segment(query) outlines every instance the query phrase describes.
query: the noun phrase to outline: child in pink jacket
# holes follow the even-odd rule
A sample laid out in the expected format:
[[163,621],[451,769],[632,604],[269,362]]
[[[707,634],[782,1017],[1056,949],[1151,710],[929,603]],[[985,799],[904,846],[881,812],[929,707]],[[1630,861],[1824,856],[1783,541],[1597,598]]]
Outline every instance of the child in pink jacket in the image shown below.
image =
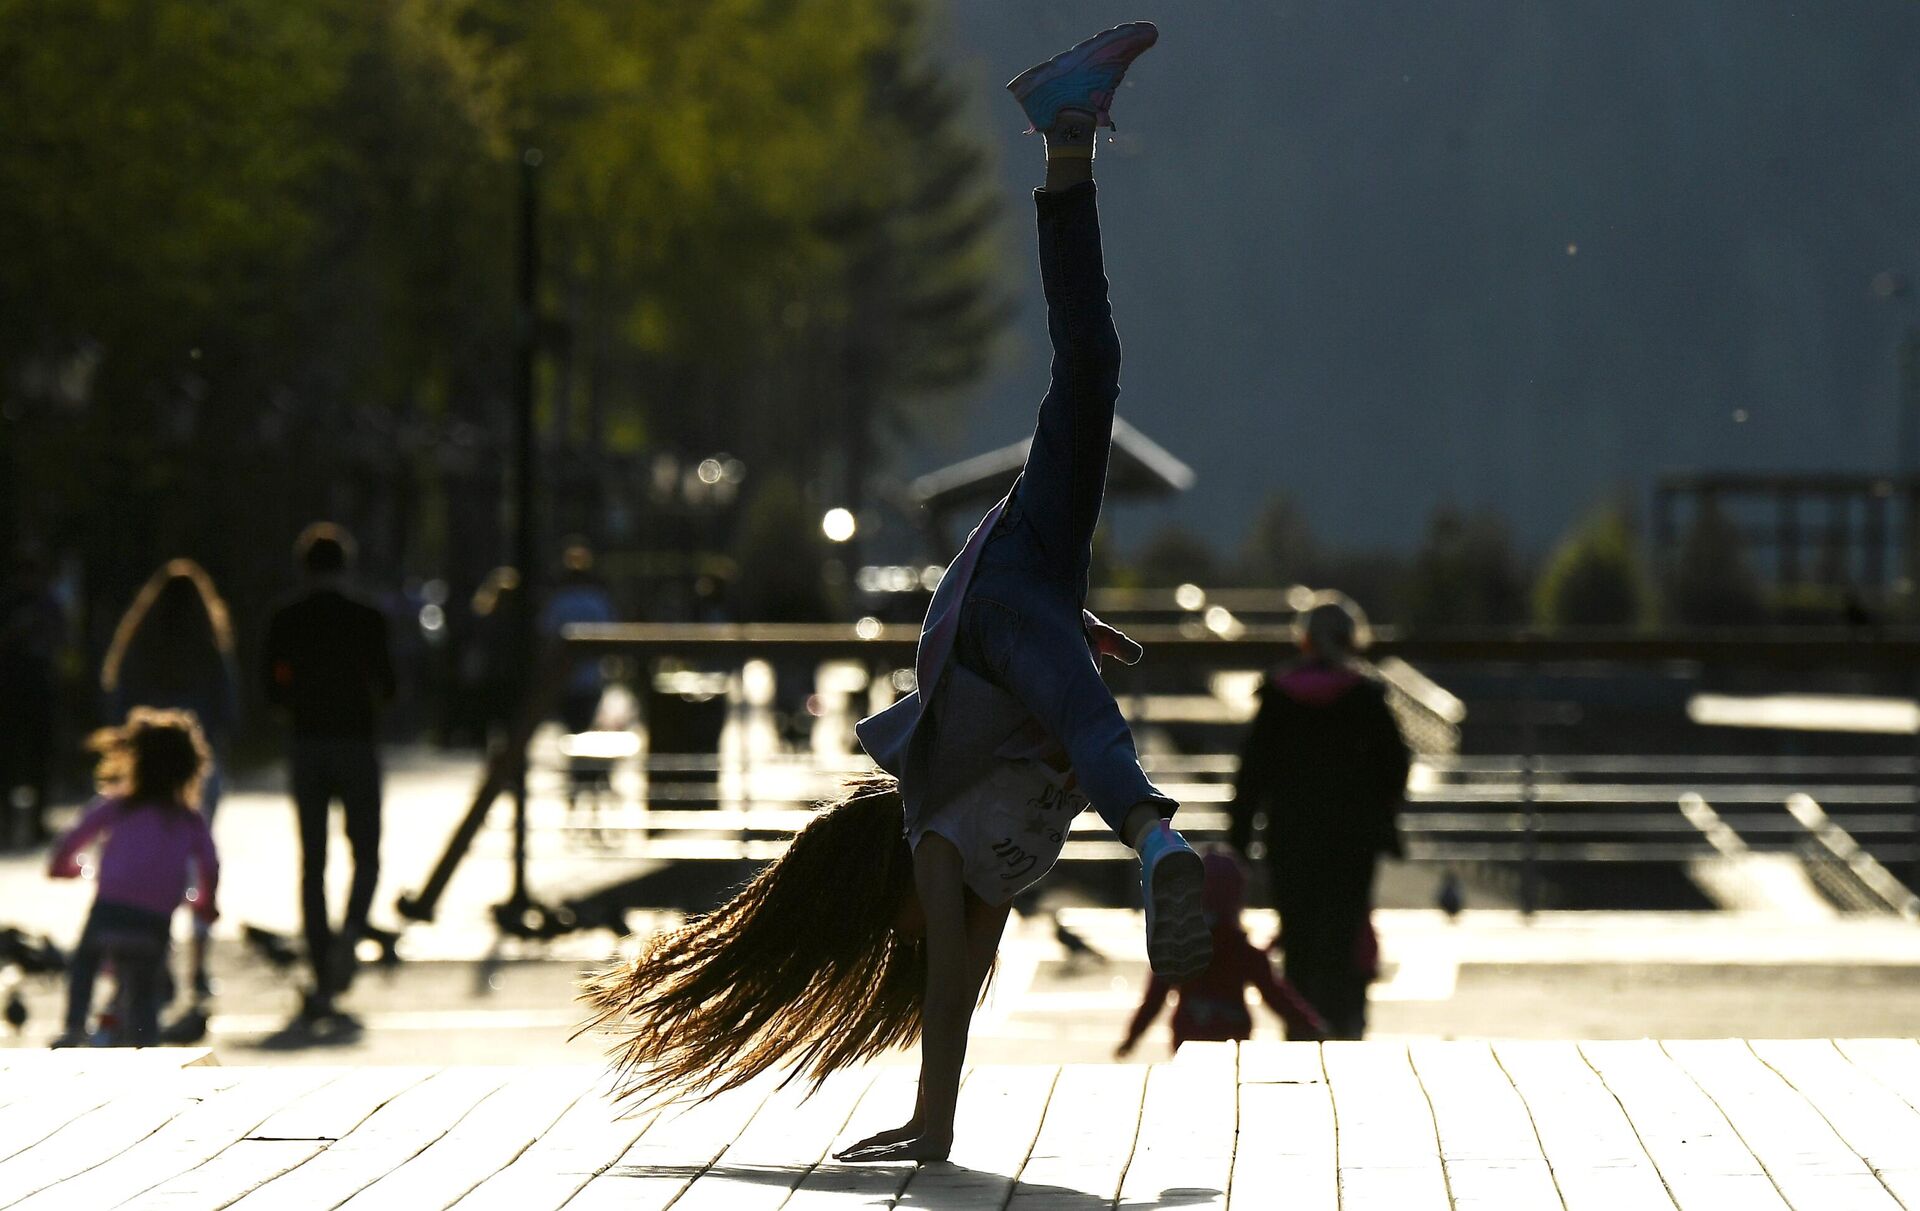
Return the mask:
[[1191,1040],[1242,1040],[1252,1037],[1252,1019],[1246,1003],[1246,988],[1251,984],[1285,1024],[1288,1039],[1325,1038],[1326,1024],[1317,1012],[1286,980],[1275,975],[1269,951],[1255,946],[1246,935],[1240,921],[1245,901],[1246,871],[1232,852],[1215,848],[1204,852],[1203,910],[1212,935],[1212,962],[1202,973],[1179,984],[1155,973],[1115,1055],[1125,1058],[1162,1010],[1170,993],[1178,997],[1172,1023],[1174,1049]]
[[197,808],[199,786],[209,766],[209,749],[197,723],[190,712],[135,709],[124,726],[96,733],[90,744],[102,756],[99,776],[102,793],[55,846],[49,873],[56,878],[82,878],[89,869],[82,854],[98,842],[93,870],[97,895],[69,965],[69,999],[65,1032],[55,1045],[72,1045],[84,1041],[96,975],[103,958],[111,953],[116,977],[125,996],[127,1043],[155,1043],[174,908],[190,901],[197,916],[208,923],[216,918],[217,854],[208,824]]

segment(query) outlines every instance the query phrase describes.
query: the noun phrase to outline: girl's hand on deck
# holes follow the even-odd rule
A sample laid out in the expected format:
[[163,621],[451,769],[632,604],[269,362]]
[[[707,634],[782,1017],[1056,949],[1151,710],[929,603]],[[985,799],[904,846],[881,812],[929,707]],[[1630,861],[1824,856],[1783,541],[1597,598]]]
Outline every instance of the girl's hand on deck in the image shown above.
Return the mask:
[[921,1127],[918,1117],[899,1127],[876,1133],[834,1155],[836,1159],[845,1160],[852,1159],[854,1154],[911,1140],[920,1135]]
[[951,1134],[922,1133],[919,1129],[904,1127],[876,1135],[837,1154],[836,1159],[844,1162],[863,1163],[910,1161],[922,1162],[947,1160],[952,1144]]

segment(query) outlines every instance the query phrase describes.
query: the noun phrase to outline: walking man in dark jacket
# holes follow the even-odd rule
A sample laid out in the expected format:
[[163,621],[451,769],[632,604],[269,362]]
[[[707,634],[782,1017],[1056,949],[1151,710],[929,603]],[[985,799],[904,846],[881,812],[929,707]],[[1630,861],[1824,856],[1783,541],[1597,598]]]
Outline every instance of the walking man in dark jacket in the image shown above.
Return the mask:
[[[289,770],[300,830],[303,926],[315,984],[301,1014],[310,1020],[336,1016],[332,998],[352,980],[355,944],[364,930],[378,876],[381,823],[381,772],[377,748],[378,709],[393,698],[396,686],[385,620],[378,610],[350,595],[344,586],[354,547],[348,532],[329,523],[316,523],[302,533],[294,551],[305,580],[304,590],[274,611],[265,644],[266,697],[290,718]],[[337,934],[330,926],[325,889],[330,805],[337,798],[342,805],[353,870],[345,917]]]
[[1250,845],[1255,812],[1267,815],[1266,847],[1274,897],[1280,916],[1285,976],[1327,1021],[1330,1039],[1359,1039],[1365,1031],[1367,986],[1374,975],[1370,916],[1376,859],[1383,853],[1399,853],[1396,816],[1403,799],[1410,758],[1376,673],[1358,654],[1367,641],[1364,615],[1344,594],[1321,592],[1295,625],[1303,660],[1280,671],[1263,688],[1262,703],[1243,749],[1235,790],[1231,843],[1244,854]]

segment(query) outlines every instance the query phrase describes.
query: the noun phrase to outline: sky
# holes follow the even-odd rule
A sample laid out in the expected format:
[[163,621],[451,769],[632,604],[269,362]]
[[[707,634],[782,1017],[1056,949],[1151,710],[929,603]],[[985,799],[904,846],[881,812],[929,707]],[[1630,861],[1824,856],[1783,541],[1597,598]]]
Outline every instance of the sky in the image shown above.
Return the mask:
[[1813,7],[1768,0],[1636,0],[1564,6],[1509,0],[1169,4],[972,0],[951,5],[935,44],[974,91],[974,118],[997,151],[1019,307],[995,373],[958,401],[946,431],[907,456],[914,473],[1024,436],[1047,376],[1029,192],[1040,181],[1042,148],[1000,85],[1023,67],[1103,27],[1139,16],[1159,22],[1162,42],[1135,64],[1114,108],[1119,130],[1097,159],[1108,267],[1125,355],[1120,413],[1195,469],[1197,486],[1178,502],[1110,511],[1122,547],[1175,520],[1231,548],[1270,491],[1292,492],[1323,539],[1357,547],[1411,548],[1438,503],[1504,513],[1524,546],[1537,550],[1610,495],[1643,502],[1658,472],[1684,468],[1894,470],[1898,335],[1920,308],[1874,295],[1876,273],[1920,273],[1920,5],[1895,0]]

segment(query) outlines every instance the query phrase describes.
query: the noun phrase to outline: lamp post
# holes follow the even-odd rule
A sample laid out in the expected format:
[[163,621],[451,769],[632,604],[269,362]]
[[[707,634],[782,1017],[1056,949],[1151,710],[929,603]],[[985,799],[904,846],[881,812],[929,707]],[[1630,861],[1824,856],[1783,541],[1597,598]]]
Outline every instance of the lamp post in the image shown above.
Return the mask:
[[[536,522],[535,362],[539,342],[538,305],[539,251],[537,233],[537,171],[544,157],[539,149],[529,147],[521,154],[516,288],[514,401],[514,556],[520,579],[520,591],[515,595],[514,644],[517,682],[526,697],[535,691],[539,570]],[[524,749],[513,755],[510,791],[514,804],[512,882],[509,900],[499,908],[504,915],[524,911],[530,904],[526,883],[527,802],[527,761]]]
[[[1897,352],[1898,371],[1896,469],[1904,477],[1920,472],[1920,325],[1908,323],[1903,330]],[[1912,284],[1907,275],[1887,269],[1875,275],[1871,284],[1872,291],[1880,300],[1894,304],[1907,304],[1912,296]]]
[[[1920,485],[1916,485],[1916,473],[1920,471],[1920,326],[1909,322],[1903,326],[1897,357],[1898,371],[1896,468],[1905,503],[1902,574],[1911,601],[1920,567]],[[1920,889],[1920,737],[1916,738],[1911,788],[1912,836],[1915,843],[1908,865],[1907,886]],[[1890,303],[1904,303],[1911,297],[1911,284],[1906,275],[1890,270],[1875,275],[1871,289],[1878,298]],[[1920,667],[1911,671],[1916,700],[1920,700]]]

